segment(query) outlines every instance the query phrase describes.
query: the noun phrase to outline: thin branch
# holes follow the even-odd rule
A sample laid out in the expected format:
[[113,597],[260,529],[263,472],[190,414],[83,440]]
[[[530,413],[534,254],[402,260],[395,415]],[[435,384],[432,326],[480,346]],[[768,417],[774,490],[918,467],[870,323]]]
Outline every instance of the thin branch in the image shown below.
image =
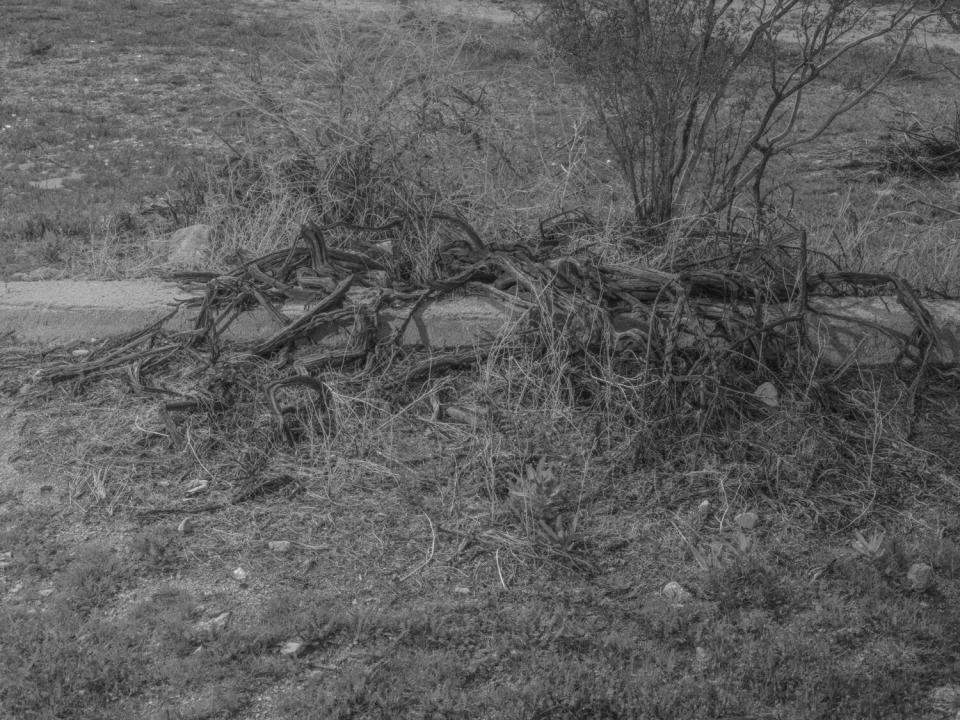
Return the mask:
[[401,583],[408,579],[428,565],[432,560],[435,554],[436,544],[436,531],[431,519],[426,512],[422,513],[429,523],[432,539],[430,550],[424,561],[400,578],[397,580]]

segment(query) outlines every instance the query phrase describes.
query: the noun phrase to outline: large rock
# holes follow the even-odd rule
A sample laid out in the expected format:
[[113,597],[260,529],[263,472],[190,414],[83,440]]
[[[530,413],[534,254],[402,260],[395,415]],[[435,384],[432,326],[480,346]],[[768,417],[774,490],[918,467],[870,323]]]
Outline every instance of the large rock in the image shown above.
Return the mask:
[[204,224],[196,224],[177,230],[171,237],[169,243],[170,251],[166,265],[171,269],[188,270],[195,270],[206,269],[209,265],[212,254],[212,228]]

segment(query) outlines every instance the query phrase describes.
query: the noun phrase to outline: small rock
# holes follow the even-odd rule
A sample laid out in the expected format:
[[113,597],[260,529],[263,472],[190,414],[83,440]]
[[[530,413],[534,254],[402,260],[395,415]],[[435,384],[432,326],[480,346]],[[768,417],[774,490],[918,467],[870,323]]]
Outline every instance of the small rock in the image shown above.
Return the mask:
[[173,233],[169,242],[170,252],[166,266],[181,269],[201,269],[208,264],[212,253],[212,228],[204,224],[198,224],[179,229]]
[[755,390],[753,394],[755,398],[768,407],[779,407],[779,394],[775,386],[770,382],[765,382],[758,386]]
[[305,643],[301,640],[297,639],[293,639],[285,642],[279,651],[281,655],[292,657],[297,657],[302,653],[305,647]]
[[194,523],[190,517],[186,517],[178,524],[177,531],[179,533],[185,535],[192,533],[195,527]]
[[692,599],[692,595],[677,582],[672,581],[665,584],[661,591],[661,595],[666,599],[675,604],[681,604],[688,602]]
[[269,541],[267,544],[268,548],[273,552],[281,554],[289,552],[292,546],[290,541],[278,541]]
[[248,574],[246,570],[241,567],[238,567],[233,570],[232,574],[233,578],[239,582],[243,583],[248,579]]
[[230,611],[225,611],[214,617],[197,623],[195,627],[196,631],[203,634],[212,635],[225,629],[229,621],[231,615]]
[[470,588],[463,586],[456,586],[452,591],[457,594],[468,595],[470,594]]
[[82,348],[72,350],[71,355],[74,357],[79,358],[87,356],[91,353],[91,349]]
[[933,579],[933,569],[930,565],[923,563],[913,563],[909,569],[907,575],[908,582],[913,590],[922,591],[926,590],[932,585]]
[[751,530],[755,528],[759,519],[757,514],[749,511],[736,515],[734,519],[739,527],[744,530]]
[[38,595],[41,597],[48,597],[54,593],[54,588],[45,588],[38,591]]

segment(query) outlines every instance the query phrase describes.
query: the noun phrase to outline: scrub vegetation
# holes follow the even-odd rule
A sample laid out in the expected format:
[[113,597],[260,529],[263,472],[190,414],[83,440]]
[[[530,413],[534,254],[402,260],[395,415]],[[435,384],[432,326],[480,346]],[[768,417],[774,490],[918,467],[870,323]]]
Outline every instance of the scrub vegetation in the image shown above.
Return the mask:
[[[954,718],[960,713],[960,406],[955,369],[928,361],[935,339],[923,325],[894,367],[829,366],[809,346],[800,316],[767,326],[754,304],[803,305],[810,295],[897,293],[922,322],[924,300],[957,293],[958,76],[952,15],[921,18],[932,6],[825,4],[771,2],[768,18],[705,13],[724,4],[552,0],[510,9],[478,4],[247,2],[131,0],[7,0],[0,11],[0,277],[42,266],[65,277],[137,277],[164,272],[165,236],[198,221],[215,228],[210,271],[176,278],[208,289],[196,331],[178,334],[160,327],[100,343],[39,349],[4,339],[0,354],[0,436],[13,469],[0,465],[0,716],[39,718]],[[447,355],[385,341],[370,329],[390,302],[425,302],[464,288],[496,297],[518,311],[507,331]],[[226,343],[218,332],[239,310],[307,297],[314,318],[349,328],[345,348],[307,346],[302,326],[248,347]],[[364,293],[352,306],[338,305],[351,283]]]

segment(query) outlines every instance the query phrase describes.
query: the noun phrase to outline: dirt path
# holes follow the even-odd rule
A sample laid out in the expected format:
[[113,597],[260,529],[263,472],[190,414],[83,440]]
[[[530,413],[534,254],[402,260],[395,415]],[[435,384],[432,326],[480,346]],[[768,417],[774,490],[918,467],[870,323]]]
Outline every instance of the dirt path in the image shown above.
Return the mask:
[[516,22],[516,15],[504,5],[476,0],[421,0],[416,3],[398,0],[292,0],[246,0],[251,9],[246,12],[254,12],[253,8],[261,8],[277,15],[289,15],[306,18],[315,17],[320,13],[333,11],[365,13],[383,11],[396,11],[405,9],[428,8],[435,12],[448,15],[468,17],[472,19],[508,23]]
[[[405,8],[428,8],[436,13],[507,24],[517,22],[517,16],[506,4],[477,0],[418,0],[414,3],[407,0],[293,0],[247,0],[251,6],[268,10],[273,13],[307,18],[316,17],[318,13],[335,11],[364,13],[382,11],[395,11]],[[915,33],[914,43],[919,46],[945,48],[960,53],[960,35],[943,22],[931,19]],[[891,13],[881,10],[876,13],[874,26],[886,19]]]

